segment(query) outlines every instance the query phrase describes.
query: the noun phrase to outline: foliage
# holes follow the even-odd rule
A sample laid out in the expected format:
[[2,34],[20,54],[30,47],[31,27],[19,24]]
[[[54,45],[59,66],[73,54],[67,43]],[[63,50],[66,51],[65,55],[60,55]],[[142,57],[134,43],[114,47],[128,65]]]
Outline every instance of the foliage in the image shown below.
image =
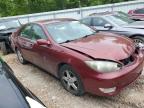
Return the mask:
[[125,1],[131,1],[129,0],[0,0],[0,16],[8,16],[17,15],[33,13],[44,12],[58,10],[64,9],[77,8],[80,6],[84,7],[87,6],[93,6],[102,4],[113,3]]

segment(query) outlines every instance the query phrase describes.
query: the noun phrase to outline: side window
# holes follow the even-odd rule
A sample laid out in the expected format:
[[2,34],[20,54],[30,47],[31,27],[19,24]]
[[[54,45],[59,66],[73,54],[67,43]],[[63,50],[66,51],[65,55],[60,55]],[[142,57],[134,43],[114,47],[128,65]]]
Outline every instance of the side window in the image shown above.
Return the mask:
[[33,25],[32,30],[32,40],[44,39],[48,39],[47,38],[44,32],[40,26],[38,25]]
[[135,10],[134,13],[139,14],[144,14],[144,9],[137,9],[139,10]]
[[103,25],[107,24],[109,23],[105,20],[99,17],[95,17],[94,19],[93,17],[93,26],[105,26]]
[[21,36],[26,38],[31,39],[31,25],[28,25],[26,26],[22,29],[20,34]]
[[91,26],[91,18],[84,18],[86,19],[82,19],[80,22],[89,26]]

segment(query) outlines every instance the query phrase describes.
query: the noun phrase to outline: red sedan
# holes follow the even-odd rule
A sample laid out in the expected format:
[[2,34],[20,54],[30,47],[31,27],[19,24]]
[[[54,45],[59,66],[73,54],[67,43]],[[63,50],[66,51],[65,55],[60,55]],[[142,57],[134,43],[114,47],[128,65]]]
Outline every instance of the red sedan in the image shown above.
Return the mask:
[[85,25],[80,23],[80,22],[68,19],[57,19],[44,21],[39,22],[29,23],[20,28],[17,32],[13,33],[11,37],[12,45],[13,48],[17,54],[18,60],[23,64],[28,61],[47,71],[60,79],[62,85],[66,90],[75,95],[82,95],[86,92],[102,96],[110,96],[118,94],[120,90],[135,80],[141,74],[143,67],[144,59],[143,55],[140,50],[136,49],[133,42],[129,39],[112,34],[109,33],[97,32]]
[[144,8],[138,8],[140,9],[131,10],[127,13],[131,16],[131,18],[137,21],[141,21],[144,20]]

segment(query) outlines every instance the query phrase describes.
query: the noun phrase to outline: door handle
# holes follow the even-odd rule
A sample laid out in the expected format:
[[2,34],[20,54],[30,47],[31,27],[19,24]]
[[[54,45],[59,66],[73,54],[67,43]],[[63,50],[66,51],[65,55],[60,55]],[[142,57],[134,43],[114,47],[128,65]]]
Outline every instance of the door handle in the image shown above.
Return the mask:
[[30,43],[30,46],[33,46],[35,44]]
[[26,44],[22,44],[22,47],[30,49],[32,48],[34,44],[32,43],[24,43]]

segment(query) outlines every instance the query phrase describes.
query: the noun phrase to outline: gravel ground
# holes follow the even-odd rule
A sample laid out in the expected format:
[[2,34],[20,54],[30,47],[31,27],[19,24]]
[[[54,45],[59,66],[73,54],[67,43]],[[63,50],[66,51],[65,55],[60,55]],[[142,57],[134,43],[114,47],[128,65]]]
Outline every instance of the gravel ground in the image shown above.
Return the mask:
[[35,94],[41,99],[48,108],[144,108],[144,71],[142,74],[135,82],[131,84],[118,95],[114,97],[108,97],[110,98],[94,96],[89,94],[87,94],[81,97],[77,97],[72,95],[63,89],[58,80],[44,71],[31,64],[29,64],[23,65],[18,62],[15,54],[10,54],[2,57],[4,58],[4,59],[14,71],[15,74],[19,80]]

